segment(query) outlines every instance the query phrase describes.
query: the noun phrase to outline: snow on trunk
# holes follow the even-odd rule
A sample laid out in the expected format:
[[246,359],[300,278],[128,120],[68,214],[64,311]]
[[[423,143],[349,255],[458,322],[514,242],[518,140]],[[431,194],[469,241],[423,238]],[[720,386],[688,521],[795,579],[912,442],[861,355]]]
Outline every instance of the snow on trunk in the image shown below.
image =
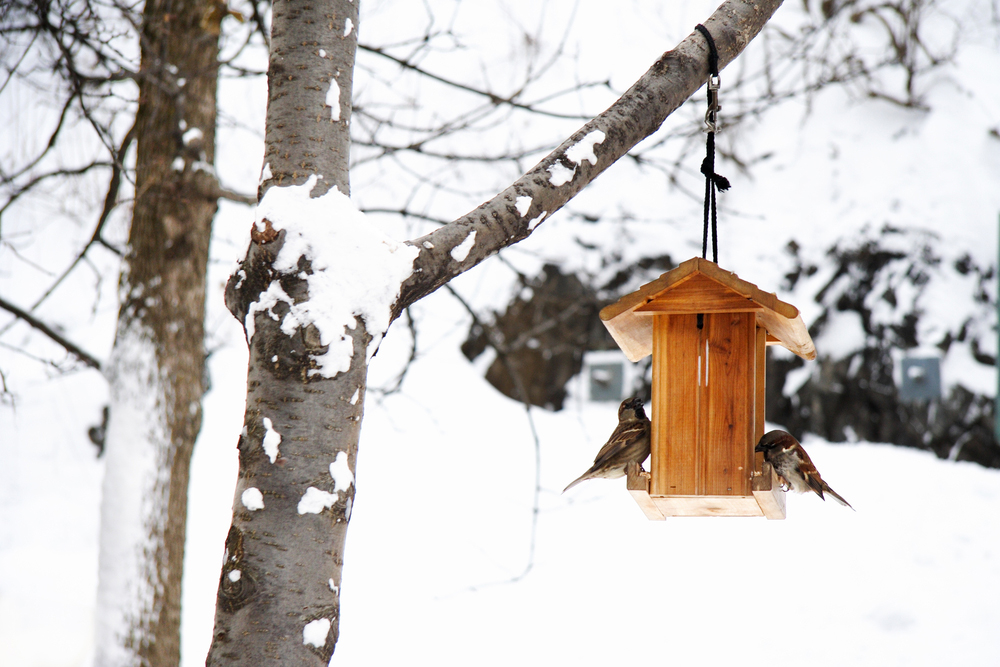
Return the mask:
[[102,492],[99,579],[97,599],[95,665],[105,667],[140,664],[139,647],[150,644],[160,613],[156,603],[158,587],[162,588],[161,575],[167,572],[159,556],[165,552],[164,531],[169,495],[169,482],[173,452],[170,442],[167,414],[170,404],[158,365],[156,350],[151,334],[135,319],[119,329],[110,364],[111,407],[105,447],[106,469]]
[[180,659],[180,610],[190,457],[200,428],[204,373],[204,323],[208,248],[219,185],[213,171],[218,79],[218,33],[205,17],[205,3],[192,0],[150,0],[144,4],[138,103],[136,114],[135,192],[128,244],[120,286],[121,299],[117,335],[110,367],[111,401],[102,510],[95,664],[176,667]]
[[356,43],[357,3],[333,0],[325,5],[275,6],[268,73],[269,97],[260,201],[247,252],[226,288],[226,305],[244,326],[250,348],[244,429],[239,439],[240,467],[217,598],[215,626],[206,665],[247,667],[263,664],[328,665],[339,636],[339,594],[346,536],[354,495],[353,477],[364,404],[367,364],[391,320],[391,307],[403,279],[410,274],[415,251],[378,233],[349,202],[350,105]]

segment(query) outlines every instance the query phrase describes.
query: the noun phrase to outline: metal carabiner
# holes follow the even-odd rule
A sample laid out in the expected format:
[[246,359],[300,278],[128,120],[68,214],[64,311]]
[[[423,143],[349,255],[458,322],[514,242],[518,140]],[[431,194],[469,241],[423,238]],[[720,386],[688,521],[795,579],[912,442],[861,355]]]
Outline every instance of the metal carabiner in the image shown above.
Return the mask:
[[707,92],[708,110],[706,111],[705,120],[708,132],[717,132],[717,112],[722,109],[719,103],[718,91],[722,82],[718,75],[710,75],[708,79]]
[[707,86],[708,104],[710,110],[717,111],[721,109],[718,99],[718,93],[721,83],[721,78],[717,75],[709,75]]

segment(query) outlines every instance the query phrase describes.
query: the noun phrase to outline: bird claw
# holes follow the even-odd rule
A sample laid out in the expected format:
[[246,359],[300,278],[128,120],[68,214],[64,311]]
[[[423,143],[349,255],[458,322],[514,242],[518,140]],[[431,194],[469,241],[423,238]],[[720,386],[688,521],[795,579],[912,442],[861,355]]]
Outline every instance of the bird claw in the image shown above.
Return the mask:
[[641,464],[633,462],[629,462],[631,463],[626,464],[626,474],[630,474],[630,469],[632,474],[641,478],[647,479],[651,479],[651,473],[645,471]]

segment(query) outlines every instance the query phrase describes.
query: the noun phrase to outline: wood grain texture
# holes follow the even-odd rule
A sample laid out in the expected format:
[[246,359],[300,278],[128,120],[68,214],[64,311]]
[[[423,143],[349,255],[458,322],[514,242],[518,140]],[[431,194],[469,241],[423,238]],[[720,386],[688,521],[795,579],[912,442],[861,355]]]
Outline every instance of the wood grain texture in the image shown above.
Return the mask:
[[793,318],[787,318],[765,309],[758,312],[757,316],[758,320],[775,338],[782,346],[806,360],[814,360],[817,354],[814,344],[800,315],[797,315]]
[[[767,347],[769,343],[769,335],[758,321],[756,331],[755,362],[755,399],[754,403],[755,409],[753,428],[750,440],[755,446],[765,431],[766,370]],[[754,476],[760,475],[764,461],[762,453],[754,452],[752,446],[749,452],[751,468]]]
[[605,325],[620,348],[631,362],[636,362],[651,354],[653,350],[653,318],[648,316],[639,317],[619,318],[612,327],[605,321]]
[[752,493],[765,517],[770,520],[782,520],[786,518],[786,494],[781,488],[779,480],[770,463],[764,462],[762,473],[753,478]]
[[697,494],[697,432],[699,365],[698,347],[701,339],[696,315],[656,315],[655,320],[652,401],[652,452],[651,466],[652,478],[651,491],[654,495]]
[[779,314],[788,319],[798,316],[798,309],[791,305],[778,299],[774,293],[765,292],[753,284],[739,278],[736,274],[723,269],[713,262],[696,257],[683,262],[674,269],[663,274],[657,279],[640,287],[637,291],[623,297],[619,301],[604,308],[601,312],[602,320],[607,321],[663,295],[668,291],[690,280],[694,275],[699,274]]
[[[763,435],[765,430],[766,382],[766,360],[767,354],[766,350],[769,336],[764,328],[758,323],[756,331],[757,336],[755,353],[755,370],[756,386],[754,426],[750,440],[755,446]],[[761,473],[763,460],[763,454],[754,452],[751,447],[752,465],[755,473]]]
[[794,353],[806,359],[814,359],[817,352],[796,307],[777,299],[775,294],[762,291],[756,286],[704,259],[692,258],[679,266],[601,310],[600,316],[606,327],[630,360],[637,361],[652,353],[652,325],[648,320],[652,314],[661,313],[674,314],[682,313],[755,312],[759,323],[771,334],[772,343],[781,344]]
[[705,313],[757,311],[765,307],[752,299],[700,273],[696,273],[677,285],[657,295],[634,310],[636,314],[653,312],[674,313]]
[[751,517],[763,516],[762,510],[753,496],[708,496],[670,497],[652,496],[652,501],[660,512],[666,517],[742,516]]
[[647,519],[652,520],[664,520],[665,518],[652,500],[649,493],[649,485],[650,477],[649,473],[640,472],[639,464],[633,462],[626,465],[626,483],[627,489],[642,510]]
[[757,384],[754,376],[760,341],[752,313],[705,314],[701,330],[697,326],[697,315],[656,315],[654,330],[652,476],[652,495],[749,495],[749,481],[753,465],[753,447],[755,443]]
[[756,329],[752,313],[722,313],[704,316],[705,324],[702,334],[707,346],[702,345],[702,354],[707,353],[707,367],[706,382],[701,389],[703,406],[698,444],[699,451],[698,494],[716,496],[732,495],[749,496],[750,457],[754,444],[749,442],[754,418],[755,385],[754,378]]
[[[629,489],[647,517],[670,516],[762,516],[764,512],[753,490],[763,461],[753,450],[764,429],[764,405],[767,330],[758,325],[753,312],[703,314],[701,329],[695,314],[656,314],[652,317],[654,354],[653,374],[651,480],[630,481]],[[772,515],[777,515],[776,500],[765,500]]]

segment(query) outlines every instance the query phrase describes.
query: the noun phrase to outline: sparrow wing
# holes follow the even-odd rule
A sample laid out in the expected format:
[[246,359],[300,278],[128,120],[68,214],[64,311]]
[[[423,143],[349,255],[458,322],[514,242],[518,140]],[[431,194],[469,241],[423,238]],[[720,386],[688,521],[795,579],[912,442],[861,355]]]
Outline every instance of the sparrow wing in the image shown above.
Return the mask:
[[626,445],[631,442],[648,434],[649,420],[634,420],[626,422],[619,423],[606,444],[600,449],[594,462],[594,468],[598,468],[615,458],[627,449]]
[[[818,471],[805,450],[801,445],[795,442],[793,446],[788,447],[786,450],[789,456],[794,462],[798,475],[808,488],[812,490],[824,500],[823,491],[824,485]],[[801,487],[796,490],[802,492],[807,490]]]
[[801,462],[800,469],[807,484],[815,493],[825,500],[824,494],[824,490],[828,489],[827,485],[824,483],[815,467],[809,462]]
[[806,480],[809,486],[825,501],[824,492],[830,494],[841,504],[854,509],[847,501],[833,490],[822,478],[820,474],[803,449],[800,446],[799,450],[804,455],[804,459],[800,464]]

